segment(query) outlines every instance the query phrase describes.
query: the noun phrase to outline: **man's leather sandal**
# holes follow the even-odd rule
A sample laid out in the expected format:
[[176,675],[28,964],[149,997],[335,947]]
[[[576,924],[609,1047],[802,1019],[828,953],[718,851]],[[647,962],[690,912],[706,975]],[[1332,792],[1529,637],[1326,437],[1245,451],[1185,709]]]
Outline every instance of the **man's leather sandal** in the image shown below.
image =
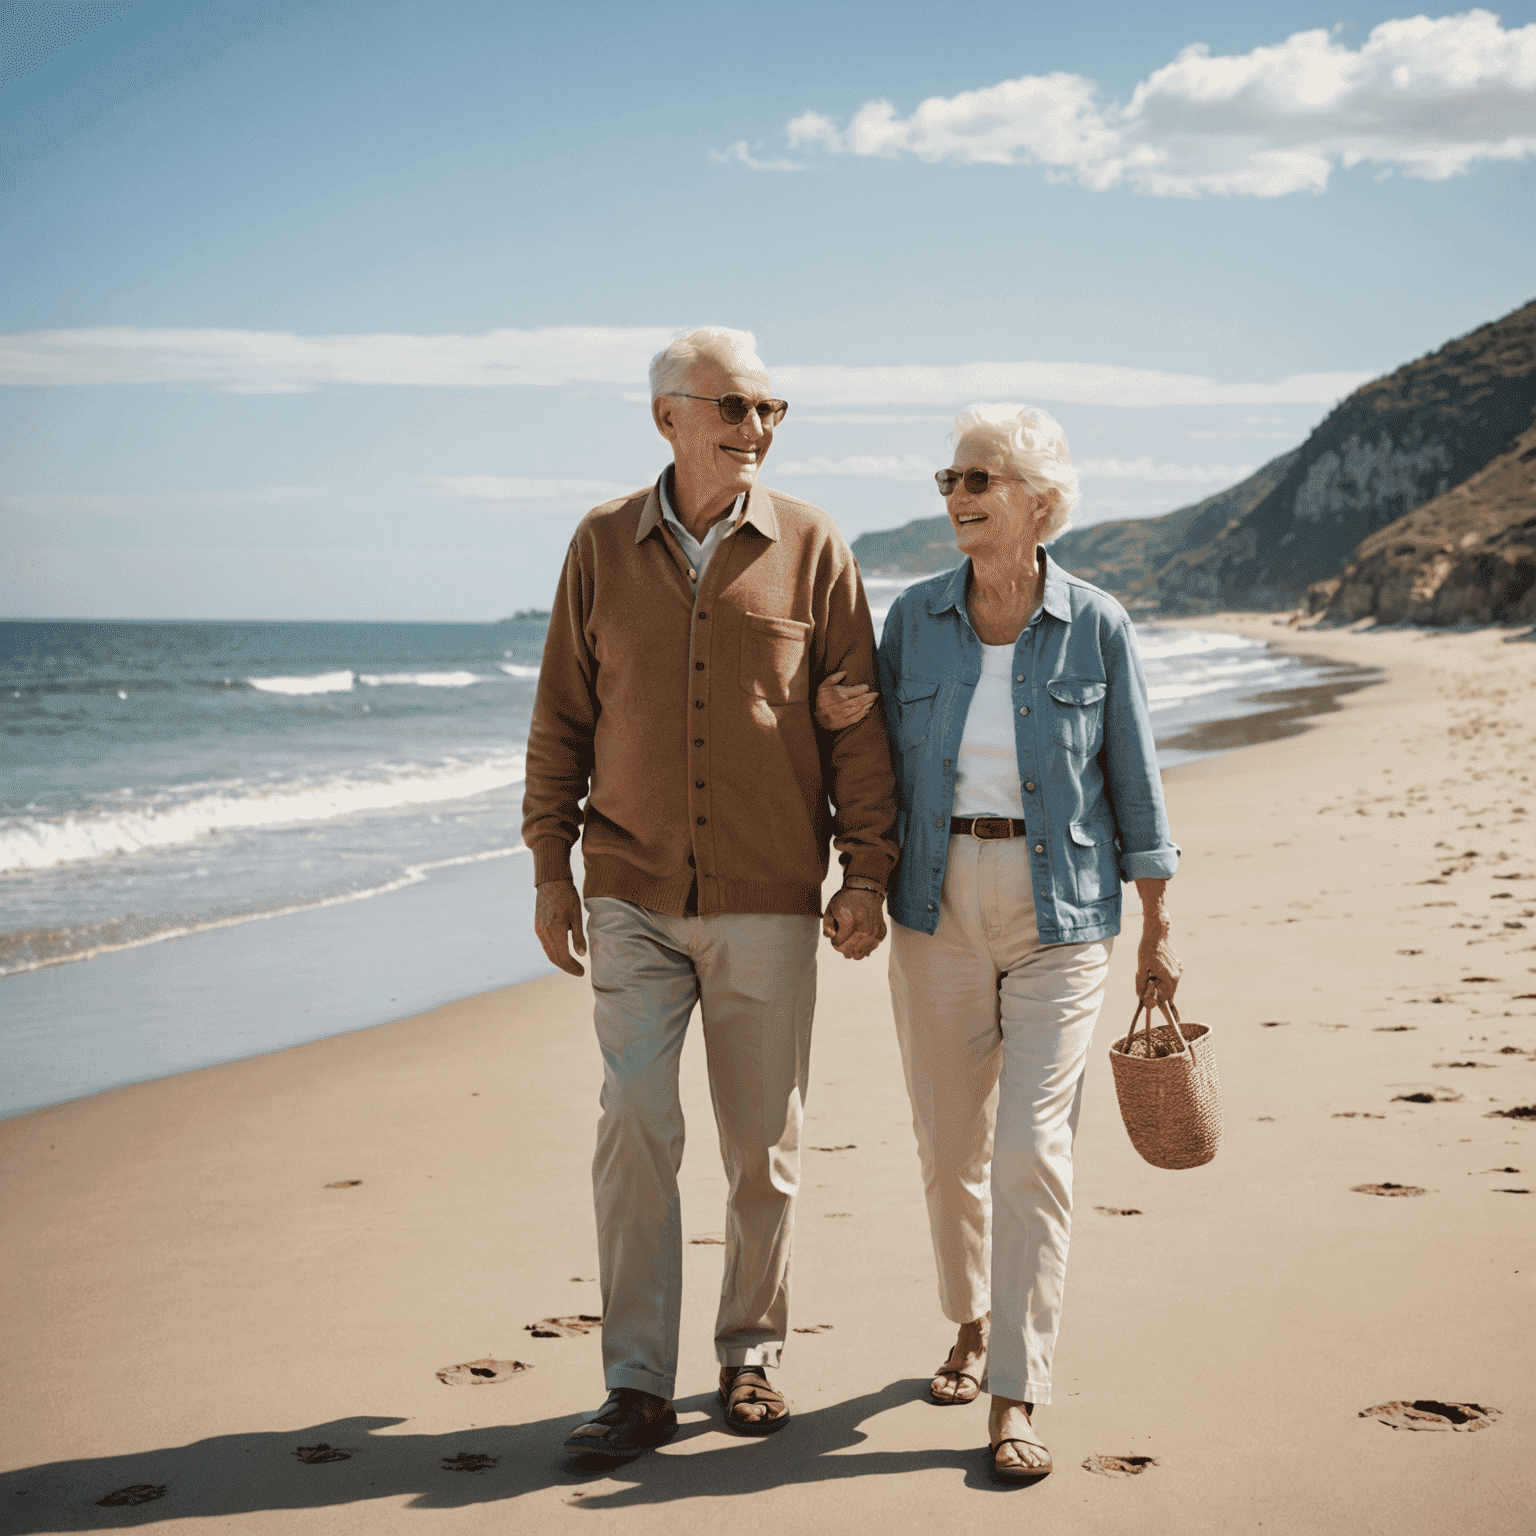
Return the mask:
[[[782,1394],[770,1386],[763,1367],[751,1365],[721,1367],[719,1397],[724,1409],[727,1426],[738,1433],[751,1436],[763,1436],[777,1432],[790,1421],[790,1409]],[[761,1404],[765,1410],[764,1417],[756,1419],[738,1418],[736,1409],[750,1403]]]
[[631,1460],[671,1439],[678,1430],[677,1415],[671,1403],[660,1397],[637,1389],[617,1388],[612,1390],[599,1414],[576,1429],[564,1443],[564,1448],[586,1457],[614,1464]]

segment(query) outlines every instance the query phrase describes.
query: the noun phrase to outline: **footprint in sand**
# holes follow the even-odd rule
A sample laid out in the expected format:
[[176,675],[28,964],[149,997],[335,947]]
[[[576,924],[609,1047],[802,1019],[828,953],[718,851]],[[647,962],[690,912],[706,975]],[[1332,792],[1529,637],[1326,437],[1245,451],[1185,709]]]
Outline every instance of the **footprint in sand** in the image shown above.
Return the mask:
[[791,1331],[801,1334],[819,1334],[833,1331],[833,1325],[821,1323],[819,1324],[796,1327]]
[[1458,1431],[1473,1432],[1489,1426],[1500,1414],[1500,1410],[1471,1403],[1450,1403],[1433,1400],[1400,1400],[1361,1410],[1358,1417],[1374,1418],[1394,1429],[1437,1431]]
[[525,1331],[529,1331],[535,1338],[560,1338],[580,1336],[590,1333],[602,1323],[601,1315],[579,1314],[546,1318],[525,1326]]
[[442,1457],[442,1467],[447,1470],[475,1473],[484,1472],[497,1466],[499,1458],[482,1454],[460,1453],[456,1457]]
[[825,1213],[824,1219],[833,1219],[850,1218],[853,1213],[847,1212],[832,1212],[830,1213]]
[[1408,1197],[1423,1195],[1429,1191],[1421,1187],[1384,1182],[1379,1184],[1365,1184],[1350,1187],[1351,1191],[1381,1196]]
[[1417,1026],[1400,1025],[1394,1026],[1380,1026],[1374,1027],[1373,1032],[1410,1032],[1416,1030]]
[[1508,1187],[1496,1187],[1490,1192],[1498,1192],[1522,1195],[1529,1194],[1530,1190],[1526,1188]]
[[1417,1104],[1444,1103],[1457,1102],[1463,1096],[1449,1090],[1437,1089],[1435,1090],[1423,1090],[1401,1095],[1394,1096],[1392,1102],[1405,1102]]
[[814,1146],[809,1149],[814,1151],[830,1153],[840,1152],[846,1150],[856,1150],[856,1144],[842,1144],[844,1145],[822,1146]]
[[1138,1475],[1160,1464],[1155,1457],[1135,1455],[1091,1455],[1082,1462],[1083,1469],[1091,1473],[1107,1476],[1129,1476]]
[[324,1187],[328,1189],[339,1189],[355,1187],[361,1185],[363,1181],[359,1179],[347,1179],[326,1184]]
[[1507,1110],[1498,1110],[1489,1112],[1484,1118],[1507,1118],[1517,1120],[1536,1120],[1536,1105],[1514,1106]]
[[1144,1213],[1139,1208],[1116,1208],[1105,1206],[1095,1206],[1094,1210],[1099,1213],[1114,1216],[1138,1216]]
[[1377,1119],[1386,1119],[1384,1115],[1375,1114],[1367,1112],[1351,1112],[1336,1112],[1330,1117],[1335,1118],[1354,1118]]
[[1266,1028],[1287,1027],[1289,1021],[1260,1021],[1259,1027]]
[[498,1360],[485,1358],[440,1369],[435,1374],[440,1381],[448,1385],[469,1385],[500,1384],[532,1369],[532,1365],[514,1360]]
[[160,1499],[166,1495],[168,1485],[153,1485],[145,1483],[131,1485],[108,1494],[95,1502],[98,1506],[107,1507],[138,1505]]
[[321,1464],[348,1460],[355,1453],[351,1450],[334,1447],[322,1442],[314,1446],[296,1448],[292,1453],[294,1457],[307,1464]]

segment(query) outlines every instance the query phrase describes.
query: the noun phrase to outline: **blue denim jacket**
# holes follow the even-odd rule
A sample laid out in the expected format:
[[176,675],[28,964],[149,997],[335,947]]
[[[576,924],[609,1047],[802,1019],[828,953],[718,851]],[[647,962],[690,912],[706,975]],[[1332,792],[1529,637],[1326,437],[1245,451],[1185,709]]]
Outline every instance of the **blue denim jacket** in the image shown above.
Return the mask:
[[[1039,939],[1046,944],[1094,941],[1120,932],[1121,881],[1173,876],[1180,851],[1171,841],[1156,761],[1145,682],[1127,613],[1114,598],[1066,572],[1046,556],[1043,605],[1016,643],[1013,688],[1015,735]],[[937,929],[961,739],[982,662],[981,645],[967,615],[965,596],[970,560],[954,570],[915,585],[898,596],[886,619],[879,651],[880,684],[898,783],[896,837],[902,851],[889,894],[890,915],[904,926],[931,934]]]

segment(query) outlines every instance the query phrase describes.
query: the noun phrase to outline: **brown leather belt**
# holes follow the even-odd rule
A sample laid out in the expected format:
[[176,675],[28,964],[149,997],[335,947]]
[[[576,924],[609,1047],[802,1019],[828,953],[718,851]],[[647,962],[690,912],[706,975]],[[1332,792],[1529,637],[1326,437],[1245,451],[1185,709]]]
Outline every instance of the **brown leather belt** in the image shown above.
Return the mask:
[[952,817],[950,824],[951,835],[970,835],[979,840],[1000,840],[1024,835],[1026,830],[1025,821],[1001,817],[978,817],[974,818]]

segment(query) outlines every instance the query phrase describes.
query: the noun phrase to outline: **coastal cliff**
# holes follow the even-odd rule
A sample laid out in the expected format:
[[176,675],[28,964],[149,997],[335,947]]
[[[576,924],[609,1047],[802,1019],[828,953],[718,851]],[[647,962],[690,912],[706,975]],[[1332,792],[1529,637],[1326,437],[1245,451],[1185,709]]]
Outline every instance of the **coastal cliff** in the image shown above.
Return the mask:
[[[1051,546],[1058,563],[1136,606],[1170,614],[1307,605],[1311,611],[1447,624],[1471,616],[1523,614],[1530,605],[1530,522],[1536,510],[1531,431],[1536,411],[1536,301],[1358,389],[1330,412],[1301,446],[1268,462],[1244,481],[1203,501],[1155,518],[1106,522],[1067,532]],[[859,538],[852,547],[864,568],[914,572],[942,569],[957,559],[947,519],[939,516]]]
[[1383,623],[1405,622],[1435,625],[1536,621],[1536,428],[1533,424],[1509,449],[1458,487],[1426,503],[1362,541],[1341,575],[1311,585],[1306,596],[1306,610],[1340,623],[1372,617]]
[[1362,542],[1425,504],[1443,497],[1506,454],[1531,424],[1536,406],[1536,306],[1534,302],[1356,390],[1328,415],[1293,456],[1272,490],[1244,515],[1233,519],[1205,544],[1185,546],[1156,571],[1150,586],[1164,612],[1196,612],[1224,607],[1277,608],[1299,603],[1312,583],[1331,577],[1349,563]]

